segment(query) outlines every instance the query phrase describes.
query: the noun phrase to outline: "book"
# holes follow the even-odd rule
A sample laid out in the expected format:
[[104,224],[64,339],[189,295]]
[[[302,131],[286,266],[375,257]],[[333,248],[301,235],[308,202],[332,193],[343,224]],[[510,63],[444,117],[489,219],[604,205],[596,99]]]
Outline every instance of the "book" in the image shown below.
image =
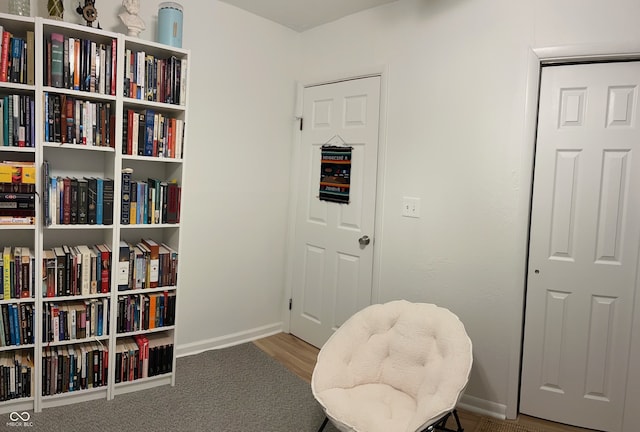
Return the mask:
[[144,111],[145,119],[145,126],[144,139],[143,156],[154,156],[154,129],[156,132],[156,143],[157,141],[157,129],[155,125],[155,113],[152,109],[148,109]]
[[34,31],[28,30],[26,33],[26,47],[27,45],[26,54],[27,56],[26,61],[27,75],[27,79],[26,83],[29,85],[35,85],[35,35]]
[[146,238],[141,240],[144,245],[149,249],[149,264],[148,277],[149,275],[148,284],[149,288],[155,288],[159,286],[159,251],[160,245],[156,242],[150,238]]
[[119,251],[119,257],[117,275],[118,280],[117,283],[119,292],[121,291],[129,289],[130,257],[130,252],[128,243],[124,240],[120,240]]
[[111,274],[111,264],[112,256],[110,248],[107,244],[100,244],[96,246],[100,252],[100,280],[101,281],[100,288],[100,293],[106,293],[110,292]]
[[113,179],[104,179],[103,194],[103,225],[109,225],[113,224],[114,206],[114,183]]
[[87,182],[87,223],[92,225],[97,223],[97,178],[90,178],[84,177]]
[[100,178],[96,178],[96,224],[102,225],[103,223],[104,194],[104,179]]
[[70,189],[70,224],[78,224],[78,211],[79,207],[78,206],[79,202],[78,197],[78,179],[74,177],[69,179]]
[[11,269],[13,260],[14,260],[13,251],[10,246],[5,246],[3,252],[3,299],[7,300],[8,299],[12,298],[11,294],[12,284],[12,273]]
[[88,195],[88,181],[83,178],[77,180],[77,196],[78,202],[77,206],[78,218],[77,224],[88,224],[88,204],[89,200]]
[[64,51],[63,47],[64,43],[64,37],[62,34],[53,32],[50,36],[51,44],[51,63],[50,67],[51,71],[51,86],[59,88],[63,87],[63,59]]
[[125,168],[122,170],[121,199],[121,224],[130,224],[130,215],[131,193],[131,180],[133,169],[129,168]]
[[43,288],[42,292],[45,297],[54,297],[56,294],[56,257],[54,251],[51,249],[45,249],[43,252]]
[[4,82],[8,82],[7,75],[8,68],[9,62],[9,49],[11,37],[11,33],[3,28],[2,35],[2,50],[0,58],[0,81]]

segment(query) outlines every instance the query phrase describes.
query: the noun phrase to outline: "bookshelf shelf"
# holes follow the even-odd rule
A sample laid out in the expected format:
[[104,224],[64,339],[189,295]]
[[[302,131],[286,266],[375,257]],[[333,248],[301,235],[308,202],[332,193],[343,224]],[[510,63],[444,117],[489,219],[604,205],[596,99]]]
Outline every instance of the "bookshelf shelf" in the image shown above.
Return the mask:
[[99,342],[102,346],[102,342],[109,340],[109,335],[105,335],[103,336],[96,336],[87,338],[77,339],[72,339],[60,341],[50,342],[42,342],[43,346],[50,347],[79,344],[91,342]]
[[31,230],[35,231],[37,229],[36,228],[35,224],[25,224],[19,223],[21,224],[0,224],[0,231],[27,230]]
[[167,228],[175,228],[177,229],[181,226],[178,224],[129,224],[127,225],[121,225],[121,229],[129,230],[136,229],[146,229]]
[[6,299],[0,300],[0,305],[7,304],[12,304],[31,303],[35,303],[36,299],[34,298],[18,298],[14,299]]
[[132,332],[118,333],[116,335],[118,338],[127,337],[146,334],[153,333],[166,332],[164,331],[174,330],[175,326],[163,326],[161,327],[157,327],[152,329],[133,331]]
[[110,147],[99,146],[76,144],[68,143],[46,142],[42,144],[44,148],[65,150],[92,151],[98,152],[113,153],[114,149]]
[[62,94],[74,97],[78,99],[84,100],[103,101],[116,101],[116,96],[113,95],[100,93],[83,91],[70,89],[61,88],[53,87],[45,87],[43,92],[49,93]]
[[49,395],[40,397],[40,403],[43,408],[49,408],[87,401],[107,398],[107,389],[106,385],[101,387],[98,387],[62,393],[58,393],[53,395]]
[[34,395],[29,397],[25,397],[7,400],[5,401],[0,401],[0,414],[4,414],[16,411],[16,412],[20,412],[25,411],[32,409],[34,404],[35,399]]
[[115,396],[133,392],[144,390],[163,385],[170,385],[172,382],[172,372],[145,378],[139,378],[135,380],[122,382],[114,384],[113,391]]
[[36,150],[35,148],[31,147],[16,147],[0,146],[0,152],[4,152],[23,153],[28,153],[35,154]]
[[[0,44],[29,38],[25,55],[23,70],[4,69],[0,53],[0,100],[19,104],[19,117],[29,147],[22,147],[22,134],[8,145],[0,139],[1,159],[35,167],[36,206],[32,224],[0,223],[0,254],[7,248],[33,251],[30,270],[33,298],[0,299],[3,309],[25,309],[24,316],[34,315],[30,323],[34,343],[0,347],[0,355],[31,360],[31,396],[0,403],[0,413],[15,410],[40,411],[46,408],[96,399],[112,399],[115,395],[162,385],[175,385],[175,374],[171,372],[129,383],[115,383],[116,344],[132,344],[129,352],[137,352],[137,361],[143,361],[142,345],[170,350],[168,370],[175,370],[174,325],[118,334],[118,301],[127,295],[157,301],[155,312],[165,314],[164,301],[174,310],[177,297],[177,277],[164,274],[163,287],[118,291],[120,263],[119,248],[123,242],[134,245],[152,239],[162,246],[165,260],[161,267],[150,255],[143,255],[150,270],[148,286],[154,286],[155,265],[159,266],[159,274],[170,270],[178,274],[181,241],[179,220],[185,161],[189,51],[90,27],[36,17],[24,17],[0,13]],[[108,367],[101,375],[101,386],[51,395],[51,363],[54,357],[70,361],[78,353],[95,356]],[[123,223],[123,172],[132,169],[132,178],[137,185],[148,183],[145,193],[156,193],[152,208],[138,220],[161,222],[150,224]],[[142,131],[152,125],[153,142],[144,135],[137,138],[142,152],[129,155],[123,137],[131,130],[125,119],[128,110],[137,113],[137,122],[145,115]],[[58,328],[63,335],[85,335],[79,321],[91,318],[105,335],[43,343],[43,331],[48,336]],[[103,292],[84,295],[45,297],[53,293],[76,292],[68,289],[75,279],[79,292],[87,292],[87,283]],[[171,203],[171,213],[162,214],[159,205]],[[74,322],[81,333],[69,332]],[[175,324],[173,317],[163,323]],[[163,322],[156,314],[157,325]]]
[[97,294],[82,295],[70,296],[45,297],[41,298],[43,303],[50,302],[55,302],[76,301],[80,300],[91,299],[110,298],[112,294],[108,293],[101,293]]
[[154,293],[168,291],[175,291],[177,286],[165,286],[167,287],[149,288],[134,289],[128,290],[118,291],[117,294],[119,296],[133,295],[149,293]]
[[35,346],[35,344],[26,344],[22,345],[13,345],[0,347],[0,352],[13,351],[13,350],[26,349],[33,349]]
[[179,164],[183,163],[183,158],[176,158],[154,157],[147,156],[127,155],[123,155],[122,158],[123,161],[139,161],[155,163],[175,163]]

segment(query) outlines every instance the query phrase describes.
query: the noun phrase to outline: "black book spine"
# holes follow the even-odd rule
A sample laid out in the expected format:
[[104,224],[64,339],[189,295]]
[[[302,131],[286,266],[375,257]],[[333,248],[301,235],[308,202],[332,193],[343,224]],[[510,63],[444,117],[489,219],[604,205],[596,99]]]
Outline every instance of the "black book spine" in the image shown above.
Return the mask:
[[114,195],[114,183],[113,179],[104,179],[103,204],[103,225],[109,225],[113,224],[113,217]]
[[70,209],[70,224],[78,224],[78,207],[79,203],[78,194],[78,178],[70,178],[70,189],[71,197],[70,204],[71,204]]
[[88,224],[88,183],[86,179],[78,179],[78,224]]
[[97,196],[97,180],[94,178],[87,178],[87,224],[96,224]]

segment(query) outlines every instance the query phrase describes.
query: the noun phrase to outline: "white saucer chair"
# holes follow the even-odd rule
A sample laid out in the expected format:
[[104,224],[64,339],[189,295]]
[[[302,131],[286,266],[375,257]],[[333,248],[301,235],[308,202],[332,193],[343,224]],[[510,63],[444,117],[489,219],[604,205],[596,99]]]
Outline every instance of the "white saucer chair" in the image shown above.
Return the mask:
[[[323,430],[329,419],[341,432],[409,432],[441,430],[455,432],[464,432],[455,408],[467,384],[472,364],[472,344],[463,325],[456,315],[447,309],[431,304],[400,300],[382,304],[371,305],[353,315],[334,333],[320,350],[311,383],[313,395],[323,408],[326,417],[319,430]],[[446,421],[454,417],[457,429],[449,429]]]

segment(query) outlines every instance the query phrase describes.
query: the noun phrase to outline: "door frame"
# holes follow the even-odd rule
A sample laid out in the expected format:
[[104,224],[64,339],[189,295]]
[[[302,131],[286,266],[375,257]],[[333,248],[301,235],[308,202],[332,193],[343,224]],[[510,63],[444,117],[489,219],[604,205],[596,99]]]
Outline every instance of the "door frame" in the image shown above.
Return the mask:
[[[536,146],[541,68],[544,65],[584,63],[599,61],[607,61],[612,62],[630,60],[640,60],[640,43],[625,43],[623,44],[590,44],[529,48],[527,55],[527,71],[525,97],[523,148],[521,162],[520,188],[523,192],[520,196],[517,208],[518,216],[516,220],[527,221],[518,236],[518,243],[522,248],[521,253],[524,259],[519,265],[518,272],[521,276],[523,290],[514,290],[514,322],[523,323],[520,327],[514,326],[511,338],[512,346],[517,347],[511,351],[507,390],[506,418],[515,419],[519,412],[520,381],[522,365],[523,339],[524,334],[528,263],[529,239],[531,224],[530,218],[534,169],[534,159]],[[630,399],[637,405],[640,401],[640,393],[632,394],[631,389],[635,386],[628,382],[623,422],[623,431],[631,431],[631,427],[640,423],[640,414],[632,411]],[[640,359],[640,334],[632,335],[630,352],[632,357]],[[635,295],[635,313],[633,319],[633,328],[640,328],[640,295]],[[640,378],[635,381],[636,387],[640,384]]]
[[380,299],[380,263],[382,243],[382,227],[384,192],[384,178],[386,163],[387,142],[386,138],[387,122],[388,81],[389,69],[387,64],[379,67],[344,75],[340,78],[320,78],[296,83],[296,96],[292,130],[292,139],[288,215],[287,213],[288,225],[286,239],[286,255],[284,275],[285,284],[284,295],[282,302],[282,332],[290,333],[290,316],[289,301],[293,294],[293,265],[295,250],[295,228],[296,212],[298,201],[297,192],[302,173],[300,171],[300,148],[302,141],[302,132],[299,127],[303,114],[303,96],[304,88],[376,76],[380,76],[380,95],[378,137],[378,154],[376,178],[376,197],[374,230],[372,234],[373,240],[373,262],[371,304],[378,303]]

